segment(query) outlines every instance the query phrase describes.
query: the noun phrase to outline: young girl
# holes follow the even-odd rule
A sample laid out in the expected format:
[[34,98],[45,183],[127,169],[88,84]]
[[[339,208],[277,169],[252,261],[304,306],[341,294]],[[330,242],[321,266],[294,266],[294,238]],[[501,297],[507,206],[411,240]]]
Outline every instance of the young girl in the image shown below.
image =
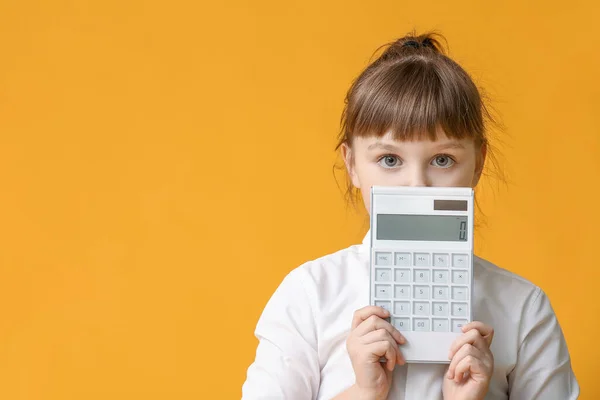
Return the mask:
[[[540,288],[520,277],[475,256],[473,262],[474,285],[473,306],[474,321],[462,327],[462,335],[448,348],[450,364],[405,364],[401,348],[405,341],[402,332],[384,319],[389,316],[385,310],[369,304],[369,236],[368,232],[363,242],[302,265],[287,275],[266,306],[258,322],[255,333],[259,341],[255,360],[249,368],[242,390],[244,399],[442,399],[447,400],[484,399],[577,399],[579,387],[572,371],[568,350],[560,327],[548,298]],[[476,187],[482,172],[488,148],[484,121],[488,115],[476,86],[465,71],[443,53],[436,36],[427,34],[401,38],[387,47],[383,54],[361,73],[348,92],[339,144],[352,186],[361,192],[365,207],[369,211],[370,187],[376,185]]]

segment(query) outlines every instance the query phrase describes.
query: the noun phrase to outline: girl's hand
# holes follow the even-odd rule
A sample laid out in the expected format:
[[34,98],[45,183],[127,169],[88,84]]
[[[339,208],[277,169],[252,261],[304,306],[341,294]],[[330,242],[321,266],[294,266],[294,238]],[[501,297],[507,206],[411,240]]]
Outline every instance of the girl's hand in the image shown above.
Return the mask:
[[451,362],[443,383],[443,400],[482,400],[487,393],[494,366],[494,360],[490,348],[494,333],[491,327],[480,322],[474,321],[462,327],[463,334],[452,344],[449,355]]
[[[405,343],[405,339],[396,328],[382,318],[389,318],[389,314],[385,309],[375,306],[367,306],[356,311],[353,318],[351,331],[347,340],[346,345],[356,377],[355,388],[359,398],[372,399],[386,399],[390,388],[394,368],[396,364],[403,365],[405,361],[397,345]],[[386,359],[385,364],[380,361],[381,357]]]

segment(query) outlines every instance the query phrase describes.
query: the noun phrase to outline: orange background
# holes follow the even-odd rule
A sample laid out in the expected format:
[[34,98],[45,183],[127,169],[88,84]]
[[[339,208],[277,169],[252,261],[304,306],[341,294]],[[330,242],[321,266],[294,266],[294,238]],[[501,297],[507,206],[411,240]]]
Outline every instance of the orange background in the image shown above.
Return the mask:
[[347,208],[333,177],[334,147],[345,91],[378,46],[412,30],[437,29],[449,39],[450,53],[489,93],[507,128],[498,142],[509,185],[485,180],[479,198],[488,223],[477,233],[478,254],[537,283],[549,294],[566,336],[584,399],[599,399],[597,331],[600,326],[598,246],[598,181],[600,69],[598,7],[594,1],[520,3],[467,1],[372,2],[340,0],[195,2],[137,0],[55,1],[0,1],[0,398],[13,400],[36,399],[237,399],[257,343],[252,333],[263,306],[286,273],[302,263],[361,240],[366,228],[364,215]]

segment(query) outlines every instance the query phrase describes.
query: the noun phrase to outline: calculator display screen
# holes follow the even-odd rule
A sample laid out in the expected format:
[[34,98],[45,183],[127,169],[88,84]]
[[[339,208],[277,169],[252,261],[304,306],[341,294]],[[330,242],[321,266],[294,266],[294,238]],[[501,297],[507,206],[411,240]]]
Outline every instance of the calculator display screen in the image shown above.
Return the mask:
[[430,215],[413,215],[391,214],[377,214],[377,229],[376,236],[378,240],[404,240],[427,241],[467,241],[467,228],[468,216]]

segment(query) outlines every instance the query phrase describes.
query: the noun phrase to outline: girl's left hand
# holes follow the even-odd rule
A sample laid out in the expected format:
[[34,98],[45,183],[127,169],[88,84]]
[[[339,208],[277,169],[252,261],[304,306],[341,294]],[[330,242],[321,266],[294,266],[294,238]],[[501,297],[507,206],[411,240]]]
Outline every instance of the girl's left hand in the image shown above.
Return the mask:
[[452,344],[449,355],[451,362],[443,383],[443,400],[482,400],[487,393],[494,366],[494,360],[490,348],[494,333],[493,328],[481,322],[475,321],[462,326],[463,334]]

